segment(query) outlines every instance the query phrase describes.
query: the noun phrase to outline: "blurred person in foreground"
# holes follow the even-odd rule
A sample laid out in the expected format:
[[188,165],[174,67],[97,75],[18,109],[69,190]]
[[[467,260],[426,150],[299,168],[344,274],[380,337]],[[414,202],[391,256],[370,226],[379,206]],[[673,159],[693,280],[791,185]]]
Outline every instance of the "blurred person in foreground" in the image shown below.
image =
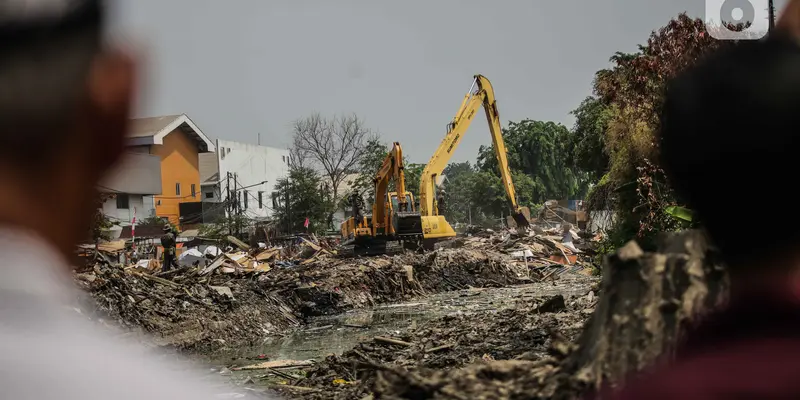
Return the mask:
[[72,305],[78,293],[73,289],[69,264],[76,244],[86,238],[97,183],[122,154],[135,83],[135,64],[132,57],[103,44],[103,3],[99,0],[0,0],[0,191],[0,368],[0,399],[139,399],[214,399],[217,392],[231,393],[231,389],[215,385],[176,362],[166,362],[138,346],[117,339],[77,313]]
[[661,138],[662,164],[676,191],[696,213],[730,269],[731,296],[725,308],[703,319],[680,346],[673,362],[653,369],[633,380],[611,399],[757,399],[800,398],[800,231],[792,228],[800,221],[800,215],[793,210],[775,215],[775,222],[787,228],[759,238],[757,225],[747,219],[747,211],[766,199],[776,199],[775,193],[790,194],[800,175],[800,52],[800,0],[790,0],[778,24],[778,29],[766,40],[742,42],[730,49],[718,52],[675,79],[669,87],[662,115]]

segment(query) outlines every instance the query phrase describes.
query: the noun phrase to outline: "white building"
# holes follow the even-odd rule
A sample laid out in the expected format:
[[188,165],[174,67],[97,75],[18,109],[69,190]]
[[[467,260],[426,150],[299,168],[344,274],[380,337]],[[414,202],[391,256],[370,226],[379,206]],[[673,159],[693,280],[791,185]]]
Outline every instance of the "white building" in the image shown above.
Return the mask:
[[202,195],[202,201],[208,203],[222,203],[230,191],[236,194],[239,205],[246,216],[256,219],[269,219],[273,214],[273,205],[274,187],[278,180],[289,175],[289,150],[224,140],[216,140],[216,153],[200,153],[200,175]]
[[121,226],[130,225],[135,212],[138,221],[155,215],[153,196],[161,194],[162,190],[161,171],[161,159],[155,155],[129,152],[125,155],[120,163],[101,183],[99,187],[100,191],[115,194],[115,198],[107,200],[102,207],[104,214],[110,217]]

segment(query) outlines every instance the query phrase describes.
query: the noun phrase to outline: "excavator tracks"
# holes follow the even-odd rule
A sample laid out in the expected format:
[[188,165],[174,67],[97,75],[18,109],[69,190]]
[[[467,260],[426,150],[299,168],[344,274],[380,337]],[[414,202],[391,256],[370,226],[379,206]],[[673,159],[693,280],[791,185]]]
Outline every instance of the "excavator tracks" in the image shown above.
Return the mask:
[[366,244],[350,244],[340,245],[337,249],[337,255],[342,258],[388,254],[389,255],[402,253],[404,250],[403,241],[388,241],[386,242],[378,242]]

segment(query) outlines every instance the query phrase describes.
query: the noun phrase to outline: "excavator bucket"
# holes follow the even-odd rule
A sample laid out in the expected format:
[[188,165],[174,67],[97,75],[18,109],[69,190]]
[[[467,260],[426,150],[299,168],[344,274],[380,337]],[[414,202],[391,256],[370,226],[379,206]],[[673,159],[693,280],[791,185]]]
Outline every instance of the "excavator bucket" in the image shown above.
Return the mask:
[[397,235],[405,237],[413,236],[417,236],[421,237],[423,233],[420,213],[416,212],[397,212],[393,218],[394,228]]
[[519,207],[518,212],[514,213],[507,218],[508,226],[514,228],[525,228],[530,226],[531,217],[530,213],[530,209],[527,207]]

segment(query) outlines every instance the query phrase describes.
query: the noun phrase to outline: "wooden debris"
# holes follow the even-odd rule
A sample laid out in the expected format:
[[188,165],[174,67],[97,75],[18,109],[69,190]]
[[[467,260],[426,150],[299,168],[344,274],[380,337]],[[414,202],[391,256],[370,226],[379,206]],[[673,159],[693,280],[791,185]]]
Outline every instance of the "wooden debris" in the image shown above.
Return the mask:
[[435,353],[440,351],[452,349],[456,345],[453,343],[449,343],[451,344],[447,344],[429,349],[424,352],[426,353]]
[[238,239],[232,236],[227,236],[226,239],[231,243],[235,245],[241,249],[246,251],[250,250],[250,246]]
[[381,336],[377,336],[373,338],[376,342],[393,345],[406,347],[410,347],[414,345],[413,343],[406,342],[399,340]]
[[274,361],[268,361],[257,364],[250,365],[237,368],[231,368],[235,371],[244,370],[272,369],[277,369],[299,367],[310,366],[314,365],[314,361],[310,360],[276,360]]

